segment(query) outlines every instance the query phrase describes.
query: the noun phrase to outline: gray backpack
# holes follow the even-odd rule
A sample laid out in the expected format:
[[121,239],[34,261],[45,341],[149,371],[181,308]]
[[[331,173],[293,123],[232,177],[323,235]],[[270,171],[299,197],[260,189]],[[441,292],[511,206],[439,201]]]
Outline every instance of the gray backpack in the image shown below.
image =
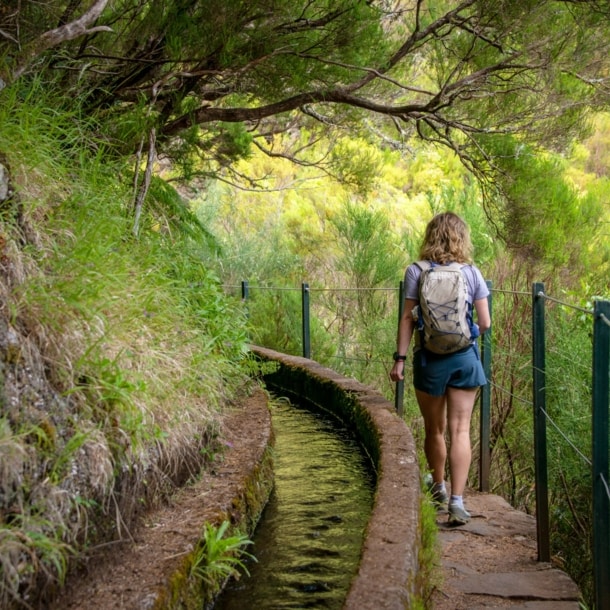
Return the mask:
[[413,311],[419,333],[420,346],[435,354],[450,354],[469,346],[473,342],[472,317],[472,306],[468,301],[468,288],[462,270],[463,264],[455,263],[441,265],[427,261],[419,261],[415,263],[422,271],[419,283],[419,306]]

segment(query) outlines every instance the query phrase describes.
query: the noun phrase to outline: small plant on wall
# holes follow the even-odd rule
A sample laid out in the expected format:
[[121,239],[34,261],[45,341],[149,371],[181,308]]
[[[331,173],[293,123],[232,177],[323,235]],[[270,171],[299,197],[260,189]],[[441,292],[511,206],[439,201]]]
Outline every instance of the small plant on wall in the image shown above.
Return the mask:
[[202,539],[194,554],[189,574],[191,580],[203,584],[207,590],[218,591],[229,577],[239,578],[241,572],[250,575],[243,560],[248,559],[256,561],[256,558],[244,549],[253,542],[244,535],[239,533],[225,537],[229,525],[229,521],[224,521],[219,527],[206,523],[204,527]]

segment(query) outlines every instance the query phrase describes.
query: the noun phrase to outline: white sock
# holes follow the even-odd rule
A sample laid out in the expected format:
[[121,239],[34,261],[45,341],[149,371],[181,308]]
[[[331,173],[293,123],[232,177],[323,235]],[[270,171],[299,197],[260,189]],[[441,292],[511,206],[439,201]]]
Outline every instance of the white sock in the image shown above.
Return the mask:
[[446,492],[446,488],[445,481],[443,481],[439,483],[434,483],[432,489],[434,491],[439,491]]
[[464,508],[463,501],[463,496],[459,495],[460,496],[452,495],[451,496],[449,504],[454,506],[458,506],[458,507],[463,509]]

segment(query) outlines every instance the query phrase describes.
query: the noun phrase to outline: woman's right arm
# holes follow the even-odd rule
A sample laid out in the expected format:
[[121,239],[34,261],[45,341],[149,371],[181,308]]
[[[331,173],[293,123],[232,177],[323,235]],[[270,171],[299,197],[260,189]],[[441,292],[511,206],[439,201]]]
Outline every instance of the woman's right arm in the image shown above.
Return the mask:
[[[405,299],[403,311],[398,325],[397,342],[397,353],[406,357],[411,340],[415,324],[412,313],[414,308],[417,304],[417,301],[412,299]],[[396,382],[404,379],[404,373],[405,361],[395,361],[390,373],[390,377],[392,381]]]

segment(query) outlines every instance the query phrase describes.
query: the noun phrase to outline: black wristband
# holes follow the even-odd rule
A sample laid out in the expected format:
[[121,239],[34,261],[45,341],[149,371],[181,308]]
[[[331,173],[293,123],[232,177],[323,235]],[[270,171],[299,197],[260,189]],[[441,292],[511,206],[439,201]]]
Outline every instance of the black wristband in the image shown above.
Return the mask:
[[396,361],[406,361],[407,357],[406,355],[401,355],[397,352],[396,351],[393,355],[393,360]]

